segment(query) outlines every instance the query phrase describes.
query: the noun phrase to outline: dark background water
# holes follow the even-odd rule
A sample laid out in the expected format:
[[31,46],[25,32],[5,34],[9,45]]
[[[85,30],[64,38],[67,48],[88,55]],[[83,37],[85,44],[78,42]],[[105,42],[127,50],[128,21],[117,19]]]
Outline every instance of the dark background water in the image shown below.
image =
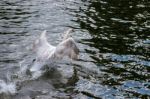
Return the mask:
[[[25,81],[18,91],[19,94],[14,97],[26,97],[31,98],[39,96],[47,99],[47,97],[58,98],[86,98],[84,99],[91,98],[119,99],[128,98],[150,98],[150,10],[150,1],[146,0],[80,0],[63,0],[65,1],[57,0],[23,0],[1,0],[0,3],[0,79],[6,79],[7,73],[11,74],[16,73],[19,63],[25,60],[29,60],[26,64],[34,58],[29,55],[29,52],[26,48],[38,37],[40,32],[46,29],[48,32],[48,39],[51,44],[56,45],[61,39],[60,35],[68,28],[71,27],[76,31],[72,34],[78,45],[80,50],[80,60],[71,65],[65,62],[60,65],[65,67],[66,71],[61,74],[60,71],[52,73],[51,72],[46,74],[38,80],[29,81]],[[68,71],[75,71],[71,78],[67,79],[69,83],[65,84],[59,83],[63,80],[58,76],[69,75]],[[46,94],[41,94],[41,90],[48,91]]]

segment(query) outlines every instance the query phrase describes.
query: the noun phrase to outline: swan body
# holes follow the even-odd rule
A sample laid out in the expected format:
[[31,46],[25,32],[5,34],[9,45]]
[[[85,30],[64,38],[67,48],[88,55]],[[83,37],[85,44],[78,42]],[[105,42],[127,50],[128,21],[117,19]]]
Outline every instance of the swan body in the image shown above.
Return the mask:
[[56,46],[51,45],[47,40],[46,35],[46,31],[43,31],[41,34],[40,38],[35,41],[33,45],[33,49],[36,53],[37,57],[36,55],[36,60],[33,65],[30,69],[31,72],[37,71],[42,68],[43,65],[51,63],[55,60],[57,60],[61,59],[65,56],[67,56],[72,59],[74,60],[78,58],[79,52],[79,50],[73,38],[69,36],[69,34],[72,30],[73,29],[68,29],[65,33],[63,40]]

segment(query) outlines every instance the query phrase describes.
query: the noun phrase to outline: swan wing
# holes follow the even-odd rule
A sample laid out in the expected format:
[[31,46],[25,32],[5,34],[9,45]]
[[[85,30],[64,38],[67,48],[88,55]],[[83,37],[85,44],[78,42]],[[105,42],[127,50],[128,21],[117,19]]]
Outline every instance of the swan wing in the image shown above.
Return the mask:
[[50,44],[49,43],[47,40],[46,35],[46,31],[44,31],[40,34],[42,35],[34,42],[33,47],[34,52],[35,50],[36,55],[36,59],[33,64],[33,65],[30,69],[31,72],[35,72],[41,69],[43,66],[44,65],[48,62],[50,58],[52,58],[53,55],[55,50],[55,47]]
[[46,35],[46,31],[43,31],[41,34],[40,38],[36,40],[34,44],[33,45],[33,50],[36,52],[37,56],[37,60],[39,60],[39,61],[43,60],[43,61],[48,59],[54,50],[56,48],[50,44],[49,43],[47,40]]
[[68,56],[69,58],[74,59],[74,60],[78,58],[79,52],[79,51],[78,47],[77,47],[75,42],[73,38],[72,39],[71,37],[67,39],[62,41],[62,42],[57,45],[54,53],[55,57],[59,58],[63,58],[64,56]]
[[74,31],[72,30],[74,29],[70,28],[68,30],[63,33],[63,40],[65,40],[69,38],[70,37],[70,33]]

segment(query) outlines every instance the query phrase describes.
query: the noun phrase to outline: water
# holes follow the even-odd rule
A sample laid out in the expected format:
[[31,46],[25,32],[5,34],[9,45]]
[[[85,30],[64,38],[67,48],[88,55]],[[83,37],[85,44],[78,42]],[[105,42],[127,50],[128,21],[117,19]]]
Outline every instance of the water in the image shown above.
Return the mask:
[[[38,99],[56,98],[91,99],[95,98],[112,99],[119,99],[132,98],[130,99],[146,98],[150,98],[150,49],[150,36],[149,32],[150,26],[150,14],[149,10],[150,4],[149,0],[140,0],[136,1],[126,0],[88,0],[90,1],[82,0],[23,0],[1,0],[0,3],[0,77],[1,81],[0,90],[0,98],[9,99],[21,99],[29,99],[33,98]],[[72,63],[67,59],[55,64],[58,68],[48,70],[37,79],[31,79],[29,74],[25,70],[30,67],[35,56],[29,49],[31,45],[44,29],[48,31],[48,40],[52,45],[56,45],[61,41],[63,32],[70,27],[75,28],[75,32],[71,34],[77,42],[77,44],[80,50],[80,59]]]

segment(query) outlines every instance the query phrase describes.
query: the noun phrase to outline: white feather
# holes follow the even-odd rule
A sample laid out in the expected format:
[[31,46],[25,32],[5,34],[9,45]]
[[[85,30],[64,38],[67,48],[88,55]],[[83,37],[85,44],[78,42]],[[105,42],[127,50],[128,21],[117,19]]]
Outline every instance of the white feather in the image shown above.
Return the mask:
[[30,71],[37,71],[42,68],[42,66],[46,64],[51,63],[55,60],[61,59],[65,56],[67,56],[72,59],[76,59],[78,58],[79,50],[76,45],[74,40],[72,39],[74,38],[69,37],[69,33],[73,30],[70,29],[68,30],[67,30],[64,36],[63,41],[59,43],[56,47],[50,44],[49,43],[47,40],[46,35],[46,31],[44,31],[42,32],[40,37],[39,39],[35,41],[33,48],[36,53],[37,57],[36,56],[36,60],[34,64],[30,69]]

